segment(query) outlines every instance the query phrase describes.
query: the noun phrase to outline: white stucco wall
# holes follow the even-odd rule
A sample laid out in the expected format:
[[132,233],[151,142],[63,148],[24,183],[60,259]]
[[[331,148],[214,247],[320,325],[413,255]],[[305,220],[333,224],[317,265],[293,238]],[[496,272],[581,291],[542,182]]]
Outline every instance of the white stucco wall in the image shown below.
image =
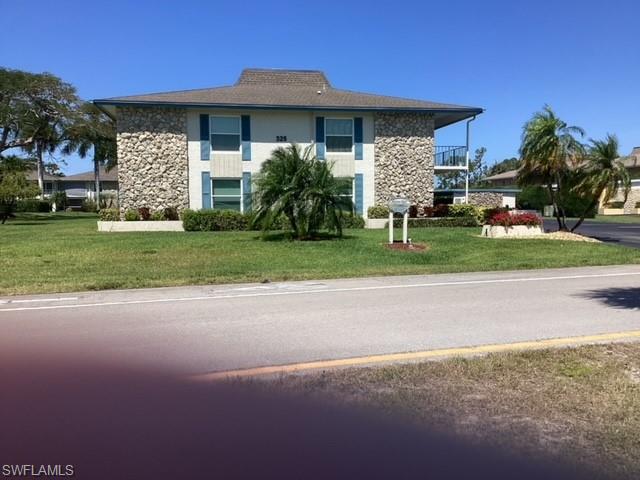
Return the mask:
[[[365,216],[368,207],[374,203],[374,144],[373,115],[350,112],[337,112],[333,113],[304,111],[234,110],[216,110],[194,109],[187,112],[187,129],[189,176],[189,200],[190,208],[201,209],[202,201],[201,175],[203,171],[211,172],[211,161],[201,161],[199,115],[205,113],[213,115],[251,115],[251,161],[242,161],[242,172],[258,173],[262,164],[275,148],[295,143],[304,148],[315,142],[315,116],[335,118],[352,118],[358,116],[363,118],[363,160],[355,160],[354,153],[337,154],[329,152],[326,157],[328,161],[339,158],[341,172],[363,173],[363,208]],[[276,142],[276,136],[287,136],[286,142]],[[352,168],[344,162],[354,161]],[[213,156],[215,163],[215,152]]]

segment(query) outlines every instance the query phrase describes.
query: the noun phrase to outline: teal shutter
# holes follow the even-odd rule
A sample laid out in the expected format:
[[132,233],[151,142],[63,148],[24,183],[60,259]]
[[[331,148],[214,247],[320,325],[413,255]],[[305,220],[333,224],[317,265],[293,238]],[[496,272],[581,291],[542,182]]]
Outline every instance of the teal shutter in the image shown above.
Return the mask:
[[316,117],[316,155],[317,159],[324,160],[325,158],[325,130],[324,117]]
[[210,139],[209,114],[200,114],[200,138],[201,160],[206,161],[210,160]]
[[249,115],[241,115],[241,129],[242,151],[242,161],[251,161],[251,124]]
[[355,174],[355,201],[356,213],[359,215],[363,215],[363,174]]
[[355,160],[363,160],[363,117],[355,117],[354,120],[354,132],[355,154]]
[[251,179],[251,172],[243,172],[242,182],[243,196],[243,209],[245,213],[250,212],[252,207],[251,200],[252,202]]
[[210,172],[201,172],[202,182],[202,209],[211,209],[211,181]]

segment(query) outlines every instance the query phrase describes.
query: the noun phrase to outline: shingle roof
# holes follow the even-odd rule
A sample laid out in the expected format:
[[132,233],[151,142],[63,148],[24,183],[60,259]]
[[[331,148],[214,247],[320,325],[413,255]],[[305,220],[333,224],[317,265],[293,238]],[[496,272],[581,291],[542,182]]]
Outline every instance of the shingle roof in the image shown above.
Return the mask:
[[483,112],[481,108],[464,106],[390,96],[372,94],[333,88],[322,71],[255,69],[244,69],[235,85],[201,89],[118,97],[94,100],[97,105],[116,105],[139,104],[251,108],[276,108],[332,110],[346,109],[351,110],[424,111],[437,112],[441,114],[436,126],[443,126]]
[[[44,178],[45,181],[56,181],[60,182],[75,181],[94,181],[94,171],[89,171],[67,176],[55,175],[50,175],[45,173]],[[100,181],[118,181],[117,171],[117,167],[113,167],[108,173],[102,165],[100,168]],[[27,179],[33,181],[37,181],[37,170],[32,170],[27,173]]]
[[518,171],[519,170],[511,170],[509,171],[503,172],[501,173],[486,177],[482,180],[488,181],[505,180],[515,179],[517,177]]

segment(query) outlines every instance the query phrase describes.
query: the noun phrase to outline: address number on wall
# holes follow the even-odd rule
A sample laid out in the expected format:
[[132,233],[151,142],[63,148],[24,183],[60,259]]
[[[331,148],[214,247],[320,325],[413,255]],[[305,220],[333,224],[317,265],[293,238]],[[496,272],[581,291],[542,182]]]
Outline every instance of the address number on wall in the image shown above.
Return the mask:
[[276,142],[286,142],[287,140],[287,136],[276,136]]

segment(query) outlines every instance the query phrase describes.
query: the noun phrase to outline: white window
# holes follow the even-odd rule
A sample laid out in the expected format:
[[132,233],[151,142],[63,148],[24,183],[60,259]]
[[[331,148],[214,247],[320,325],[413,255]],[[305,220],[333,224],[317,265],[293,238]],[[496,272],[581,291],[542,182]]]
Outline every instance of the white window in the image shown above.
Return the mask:
[[353,119],[339,119],[327,118],[325,121],[325,137],[326,151],[336,153],[348,153],[352,152],[353,142]]
[[240,122],[240,117],[234,116],[212,116],[210,119],[211,147],[212,151],[227,152],[238,152],[240,149],[240,133],[241,129]]
[[243,211],[242,202],[241,179],[212,179],[212,190],[213,208],[220,210],[230,210]]

